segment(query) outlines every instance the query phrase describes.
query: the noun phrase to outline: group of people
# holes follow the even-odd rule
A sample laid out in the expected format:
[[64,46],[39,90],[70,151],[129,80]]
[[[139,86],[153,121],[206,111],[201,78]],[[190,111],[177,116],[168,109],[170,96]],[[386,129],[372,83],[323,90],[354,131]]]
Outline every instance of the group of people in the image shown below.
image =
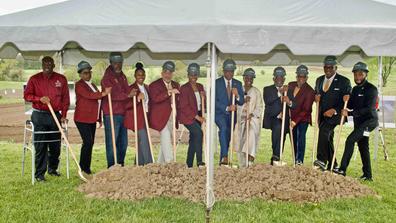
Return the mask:
[[[284,165],[280,158],[287,132],[294,139],[295,164],[303,164],[307,129],[312,122],[312,106],[315,100],[320,109],[318,117],[319,131],[316,166],[322,170],[329,169],[334,149],[333,143],[334,129],[340,122],[342,116],[353,115],[355,128],[347,140],[341,165],[333,169],[335,173],[345,175],[356,141],[359,147],[363,164],[364,179],[372,179],[368,143],[368,133],[378,125],[375,103],[377,98],[376,88],[367,81],[367,65],[360,62],[355,65],[353,71],[356,85],[351,92],[350,80],[337,73],[337,62],[335,56],[327,56],[324,62],[324,75],[317,79],[315,89],[307,83],[309,70],[305,65],[298,66],[296,72],[296,80],[285,85],[286,70],[278,66],[273,73],[273,84],[264,88],[263,97],[259,89],[254,86],[255,72],[251,67],[243,71],[243,83],[234,78],[236,63],[231,59],[225,60],[222,67],[223,75],[216,80],[215,103],[215,121],[219,130],[220,152],[219,165],[230,165],[233,159],[232,152],[236,151],[240,166],[248,166],[253,164],[259,145],[261,127],[271,130],[272,150],[271,165]],[[203,86],[197,82],[200,72],[200,66],[196,63],[189,64],[187,70],[188,82],[181,86],[173,78],[175,63],[167,60],[162,67],[161,77],[150,84],[145,84],[146,73],[142,63],[135,64],[134,81],[130,86],[123,71],[124,58],[120,52],[111,52],[109,58],[110,64],[107,68],[101,81],[101,91],[91,82],[92,74],[92,67],[87,61],[81,61],[76,67],[81,79],[75,83],[76,101],[74,120],[82,139],[80,166],[84,173],[91,174],[91,159],[97,125],[104,124],[107,167],[115,165],[124,165],[128,142],[128,129],[134,131],[137,138],[137,152],[135,161],[138,166],[154,162],[153,149],[151,144],[150,129],[160,132],[160,146],[157,163],[172,163],[175,158],[175,130],[181,123],[187,128],[190,134],[186,163],[189,168],[194,166],[194,156],[198,167],[206,165],[202,159],[204,135],[201,127],[205,122],[206,94]],[[49,111],[51,104],[60,122],[65,122],[70,102],[67,81],[63,75],[54,72],[54,60],[50,57],[43,57],[42,62],[43,71],[30,77],[24,92],[24,100],[32,102],[33,111],[31,119],[36,131],[57,131],[57,127]],[[60,149],[60,134],[35,135],[36,169],[35,176],[37,181],[44,181],[47,168],[50,175],[59,176],[58,168]],[[344,110],[344,102],[349,105]]]

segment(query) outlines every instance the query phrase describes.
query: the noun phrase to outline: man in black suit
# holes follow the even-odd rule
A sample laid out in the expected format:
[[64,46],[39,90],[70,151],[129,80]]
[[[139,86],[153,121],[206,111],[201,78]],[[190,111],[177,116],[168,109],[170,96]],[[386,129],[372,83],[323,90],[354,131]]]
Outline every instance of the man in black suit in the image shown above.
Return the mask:
[[269,86],[264,87],[263,95],[265,106],[263,124],[263,128],[267,129],[271,129],[272,133],[271,136],[272,144],[272,148],[273,152],[271,160],[271,165],[279,166],[280,165],[285,165],[285,162],[280,163],[280,141],[281,137],[282,117],[282,102],[285,101],[287,105],[285,124],[285,128],[284,137],[289,131],[289,107],[293,107],[293,102],[288,98],[292,98],[287,96],[283,96],[284,92],[289,90],[284,85],[286,73],[285,69],[281,67],[277,67],[274,69],[273,78],[274,84]]
[[357,142],[360,153],[363,166],[363,175],[360,179],[372,181],[372,177],[369,148],[369,133],[378,126],[378,117],[376,109],[376,101],[378,97],[378,92],[375,86],[367,81],[367,73],[369,72],[365,63],[359,62],[353,66],[354,80],[356,84],[352,90],[352,94],[348,103],[348,109],[342,110],[342,115],[346,116],[351,115],[353,116],[354,124],[354,129],[347,139],[345,144],[345,148],[340,167],[335,169],[334,172],[341,175],[346,175],[346,171],[354,150],[354,144]]
[[[327,56],[324,61],[324,72],[325,74],[317,78],[315,87],[316,95],[315,100],[319,102],[320,109],[319,114],[319,134],[317,152],[317,160],[315,160],[314,165],[322,170],[330,169],[331,164],[334,152],[334,145],[333,141],[334,135],[334,128],[341,122],[341,112],[344,103],[343,98],[344,95],[349,95],[351,90],[351,85],[349,79],[337,73],[337,61],[335,56]],[[336,162],[334,166],[337,166]]]

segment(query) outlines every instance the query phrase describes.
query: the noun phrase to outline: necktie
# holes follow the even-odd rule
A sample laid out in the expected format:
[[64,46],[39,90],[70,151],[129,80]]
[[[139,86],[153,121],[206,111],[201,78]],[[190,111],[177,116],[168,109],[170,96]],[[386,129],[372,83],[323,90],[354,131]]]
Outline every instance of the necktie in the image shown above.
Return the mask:
[[228,98],[230,101],[231,95],[231,91],[230,82],[228,79],[227,84],[227,92]]
[[326,79],[324,86],[323,91],[326,92],[329,90],[330,84],[330,79]]

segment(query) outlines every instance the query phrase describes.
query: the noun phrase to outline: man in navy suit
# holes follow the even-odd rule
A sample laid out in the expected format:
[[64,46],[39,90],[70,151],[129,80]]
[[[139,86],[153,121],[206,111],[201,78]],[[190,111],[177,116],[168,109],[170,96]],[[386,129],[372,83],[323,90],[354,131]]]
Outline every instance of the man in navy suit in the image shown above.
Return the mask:
[[294,108],[293,99],[292,95],[288,94],[287,96],[284,96],[284,92],[288,92],[288,87],[284,85],[286,73],[285,69],[282,67],[275,67],[273,74],[273,78],[274,84],[264,87],[263,92],[263,97],[265,105],[264,114],[263,124],[263,128],[271,130],[272,154],[271,161],[271,165],[277,166],[281,166],[286,164],[284,161],[280,162],[281,144],[281,134],[283,111],[283,101],[286,102],[287,108],[285,116],[284,130],[284,134],[283,143],[285,143],[286,135],[289,131],[289,108]]
[[[223,76],[216,80],[216,91],[215,95],[216,99],[215,106],[215,122],[219,129],[219,135],[221,151],[220,158],[220,165],[228,165],[228,152],[230,140],[231,132],[231,114],[233,110],[236,118],[237,105],[232,105],[232,95],[235,95],[235,104],[240,105],[244,105],[244,97],[243,90],[241,82],[233,78],[236,67],[235,62],[231,59],[226,59],[223,64]],[[235,123],[234,121],[233,126],[234,128]]]

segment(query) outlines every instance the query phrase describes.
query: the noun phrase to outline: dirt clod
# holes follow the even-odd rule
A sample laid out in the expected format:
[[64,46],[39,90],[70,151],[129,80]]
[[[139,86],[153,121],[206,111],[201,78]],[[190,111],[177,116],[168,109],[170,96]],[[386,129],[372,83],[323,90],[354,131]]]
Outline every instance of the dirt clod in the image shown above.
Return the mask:
[[[352,178],[335,175],[330,173],[317,171],[307,167],[275,167],[264,164],[258,164],[246,169],[235,169],[224,167],[215,168],[214,187],[216,200],[226,200],[245,201],[254,198],[261,198],[267,200],[277,200],[299,202],[319,202],[333,198],[349,198],[376,195],[371,189]],[[89,197],[130,200],[138,200],[161,196],[188,199],[197,202],[205,201],[206,169],[197,168],[187,169],[184,164],[171,164],[165,165],[151,164],[143,167],[113,167],[97,174],[88,182],[82,185],[77,189]]]

